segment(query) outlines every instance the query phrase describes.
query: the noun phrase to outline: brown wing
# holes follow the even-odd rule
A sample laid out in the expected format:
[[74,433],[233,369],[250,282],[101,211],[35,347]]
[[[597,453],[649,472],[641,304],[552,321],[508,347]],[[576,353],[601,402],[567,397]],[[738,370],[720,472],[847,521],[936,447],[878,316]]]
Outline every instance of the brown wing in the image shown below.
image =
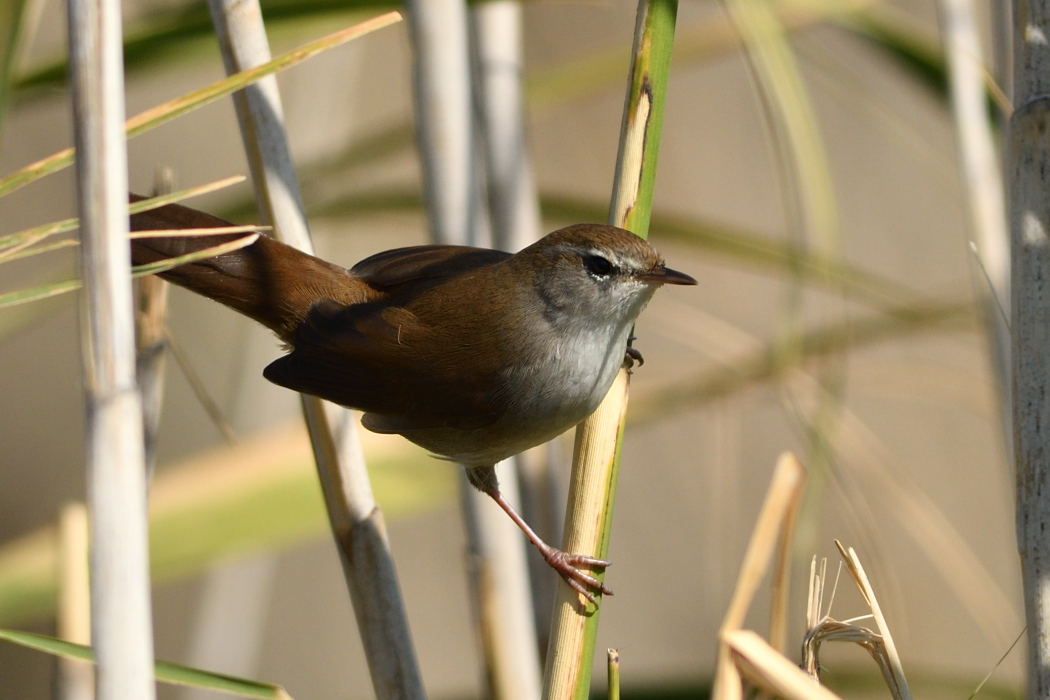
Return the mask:
[[377,289],[387,290],[405,283],[428,279],[436,281],[454,276],[507,259],[511,254],[501,251],[463,246],[439,245],[425,245],[388,250],[364,259],[351,268],[350,273],[362,279]]
[[[312,307],[291,341],[293,352],[267,366],[263,376],[277,384],[368,412],[368,428],[383,432],[440,427],[463,429],[479,428],[498,420],[504,409],[491,394],[494,380],[477,361],[476,347],[492,329],[477,312],[467,317],[454,315],[452,301],[435,286],[445,282],[451,287],[470,282],[476,272],[511,257],[505,252],[459,246],[420,246],[385,251],[359,262],[349,273],[384,295],[380,301],[348,305],[323,300]],[[418,305],[429,310],[425,319],[411,312],[419,296],[428,297]],[[459,322],[449,322],[451,313]]]
[[279,385],[368,412],[368,427],[378,432],[400,432],[404,430],[443,427],[462,429],[480,428],[496,421],[503,414],[503,406],[490,392],[494,379],[478,367],[468,345],[456,346],[439,330],[435,341],[435,331],[404,308],[373,303],[344,306],[326,300],[315,305],[296,332],[291,353],[271,363],[264,371],[264,377]]

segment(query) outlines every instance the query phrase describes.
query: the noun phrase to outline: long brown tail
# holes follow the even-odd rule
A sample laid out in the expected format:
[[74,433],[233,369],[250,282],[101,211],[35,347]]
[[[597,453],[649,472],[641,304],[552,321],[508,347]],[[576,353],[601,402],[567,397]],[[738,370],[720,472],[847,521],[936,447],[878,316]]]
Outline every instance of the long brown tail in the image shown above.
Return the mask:
[[[228,306],[273,330],[286,342],[291,342],[295,329],[316,301],[326,298],[347,304],[365,301],[367,287],[343,268],[306,254],[262,234],[254,244],[238,250],[181,266],[159,274],[164,279]],[[134,239],[131,246],[133,263],[137,265],[168,259],[232,241],[247,234],[221,234],[212,236],[173,237]],[[230,226],[228,221],[179,205],[170,205],[130,216],[130,231],[203,228]],[[132,194],[132,201],[143,199]]]

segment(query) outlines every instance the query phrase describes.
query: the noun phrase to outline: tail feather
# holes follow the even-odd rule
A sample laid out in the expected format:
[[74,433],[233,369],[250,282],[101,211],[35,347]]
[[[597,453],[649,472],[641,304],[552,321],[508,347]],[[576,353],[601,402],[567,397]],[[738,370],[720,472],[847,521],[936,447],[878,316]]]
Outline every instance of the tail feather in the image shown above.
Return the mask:
[[[312,305],[321,298],[329,298],[346,305],[365,301],[366,290],[361,282],[345,270],[263,235],[252,245],[232,252],[180,266],[159,274],[164,279],[228,306],[271,329],[286,342],[291,342],[296,327],[301,323]],[[219,234],[208,236],[149,238],[131,240],[132,260],[135,265],[156,262],[212,247],[241,238],[245,234]],[[224,220],[180,205],[170,205],[130,216],[130,231],[223,227],[233,225]]]

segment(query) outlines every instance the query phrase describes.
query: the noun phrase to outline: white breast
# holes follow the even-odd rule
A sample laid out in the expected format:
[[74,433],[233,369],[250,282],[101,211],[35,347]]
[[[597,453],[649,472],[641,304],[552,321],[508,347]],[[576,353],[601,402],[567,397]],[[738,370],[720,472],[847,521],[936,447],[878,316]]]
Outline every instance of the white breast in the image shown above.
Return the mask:
[[590,414],[603,399],[622,364],[630,325],[625,323],[621,328],[579,328],[576,333],[567,334],[546,349],[546,354],[528,366],[518,368],[518,385],[530,388],[513,400],[509,418],[516,421],[531,433],[560,434]]

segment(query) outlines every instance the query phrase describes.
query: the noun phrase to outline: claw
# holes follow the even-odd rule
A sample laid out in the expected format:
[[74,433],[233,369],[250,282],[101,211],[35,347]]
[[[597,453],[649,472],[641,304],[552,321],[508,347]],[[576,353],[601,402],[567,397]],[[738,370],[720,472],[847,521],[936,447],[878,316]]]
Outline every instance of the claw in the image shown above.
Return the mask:
[[613,595],[613,591],[597,578],[577,568],[580,565],[604,568],[610,565],[608,561],[578,554],[569,554],[557,549],[551,548],[543,553],[546,561],[565,581],[574,590],[583,596],[593,604],[597,605],[596,597],[587,587],[599,591],[604,595]]
[[644,358],[639,350],[629,345],[625,350],[624,365],[630,371],[634,366],[636,362],[640,366],[644,365]]

